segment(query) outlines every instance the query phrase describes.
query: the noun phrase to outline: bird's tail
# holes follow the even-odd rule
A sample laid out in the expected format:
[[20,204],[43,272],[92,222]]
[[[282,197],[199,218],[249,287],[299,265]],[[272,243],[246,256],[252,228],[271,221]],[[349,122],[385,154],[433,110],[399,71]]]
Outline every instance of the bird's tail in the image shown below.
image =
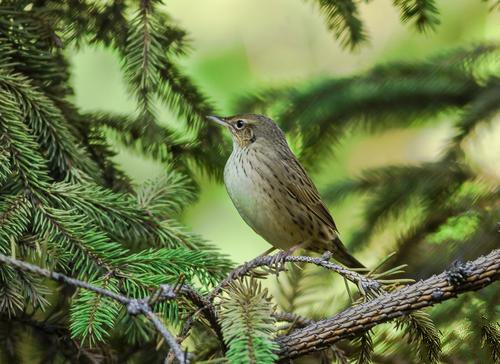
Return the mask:
[[349,253],[339,238],[337,238],[333,241],[334,247],[332,251],[333,255],[333,258],[344,265],[348,268],[366,268],[365,266]]

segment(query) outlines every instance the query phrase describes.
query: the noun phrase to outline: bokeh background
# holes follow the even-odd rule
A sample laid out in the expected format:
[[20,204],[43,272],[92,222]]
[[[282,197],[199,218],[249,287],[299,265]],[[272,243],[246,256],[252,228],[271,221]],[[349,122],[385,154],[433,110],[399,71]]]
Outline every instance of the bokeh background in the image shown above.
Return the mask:
[[[326,77],[356,74],[376,64],[397,60],[416,60],[451,49],[487,40],[500,40],[500,13],[487,11],[490,4],[467,0],[444,0],[438,2],[442,20],[435,32],[417,33],[413,27],[401,24],[398,13],[389,0],[381,0],[360,7],[371,40],[354,51],[343,49],[328,31],[318,10],[310,3],[298,0],[168,0],[165,8],[180,26],[190,31],[192,52],[180,60],[185,70],[213,101],[222,115],[232,114],[235,109],[235,102],[239,97],[265,87],[301,83]],[[376,136],[350,134],[336,150],[335,155],[325,161],[312,176],[320,190],[328,182],[359,173],[362,169],[391,163],[427,161],[435,158],[451,132],[450,124],[444,116],[431,126],[387,132]],[[202,190],[199,201],[187,210],[184,220],[192,229],[215,243],[238,263],[264,252],[269,246],[242,221],[225,192],[224,186],[199,174],[198,179]],[[84,111],[113,111],[123,113],[134,113],[134,104],[128,95],[118,57],[109,50],[85,48],[69,50],[74,67],[73,80],[76,102]],[[486,178],[500,178],[500,124],[497,120],[488,127],[479,130],[467,147],[475,149],[475,163]],[[130,153],[116,145],[119,150],[118,161],[138,184],[165,172],[163,166]],[[347,200],[343,205],[329,207],[343,236],[348,236],[359,219],[362,201]],[[161,120],[168,124],[175,123],[175,118],[164,109],[160,109]],[[370,264],[373,251],[360,251],[359,259]]]

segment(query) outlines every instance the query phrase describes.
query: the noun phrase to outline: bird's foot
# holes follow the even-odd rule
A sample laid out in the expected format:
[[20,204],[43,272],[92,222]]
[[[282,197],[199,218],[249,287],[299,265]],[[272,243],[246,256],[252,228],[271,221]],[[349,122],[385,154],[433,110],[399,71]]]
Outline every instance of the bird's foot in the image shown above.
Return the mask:
[[292,255],[297,250],[302,246],[299,244],[289,249],[280,251],[274,255],[272,256],[271,265],[275,267],[276,275],[280,274],[278,273],[285,270],[284,266],[286,262],[286,258]]
[[332,258],[333,254],[329,251],[326,251],[322,254],[321,259],[327,262]]

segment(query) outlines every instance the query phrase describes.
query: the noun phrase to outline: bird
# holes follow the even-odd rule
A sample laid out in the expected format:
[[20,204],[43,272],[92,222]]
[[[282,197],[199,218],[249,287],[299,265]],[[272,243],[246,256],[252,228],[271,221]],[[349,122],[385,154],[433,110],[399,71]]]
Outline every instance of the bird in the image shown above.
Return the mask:
[[330,213],[320,196],[315,185],[291,150],[283,132],[273,120],[261,114],[244,114],[226,117],[207,116],[208,119],[228,129],[234,142],[232,152],[224,167],[224,183],[230,198],[243,220],[259,235],[273,246],[268,252],[276,248],[281,250],[281,257],[292,254],[299,248],[322,254],[329,252],[334,259],[349,268],[364,268],[363,264],[350,254],[340,239],[338,230]]

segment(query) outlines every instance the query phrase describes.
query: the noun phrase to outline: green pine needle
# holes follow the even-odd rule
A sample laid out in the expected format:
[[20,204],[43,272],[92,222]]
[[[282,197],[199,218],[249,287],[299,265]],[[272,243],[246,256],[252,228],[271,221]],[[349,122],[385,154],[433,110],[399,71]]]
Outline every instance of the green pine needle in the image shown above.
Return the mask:
[[441,350],[441,341],[439,337],[439,333],[434,323],[429,315],[423,311],[415,311],[397,322],[397,327],[405,327],[404,335],[407,337],[408,343],[419,356],[419,360],[428,363],[438,363],[439,361]]
[[340,42],[343,47],[347,47],[354,48],[367,39],[366,36],[363,24],[359,16],[359,11],[357,2],[352,0],[316,0],[319,7],[325,18],[328,29],[333,32],[335,36]]
[[428,29],[434,30],[440,23],[438,17],[439,13],[434,0],[394,0],[394,5],[400,9],[402,22],[408,22],[412,21],[417,29],[422,32]]
[[487,347],[491,351],[491,355],[493,363],[500,363],[500,325],[497,321],[496,323],[491,323],[483,326],[482,329],[481,343],[483,347]]
[[[78,337],[82,342],[92,346],[107,339],[111,335],[111,330],[115,325],[121,306],[116,302],[90,291],[85,290],[81,290],[78,294],[71,307],[71,317],[70,328],[73,337]],[[90,283],[114,292],[118,291],[118,281],[108,276]]]
[[272,339],[274,328],[273,308],[267,293],[267,289],[263,289],[257,280],[250,278],[246,278],[233,282],[226,290],[221,302],[221,312],[220,321],[224,336],[224,340],[228,348],[226,356],[230,363],[273,363],[278,359],[274,352],[277,348]]
[[357,355],[356,364],[368,364],[372,362],[372,358],[374,349],[373,341],[370,332],[365,332],[353,341],[357,346]]

